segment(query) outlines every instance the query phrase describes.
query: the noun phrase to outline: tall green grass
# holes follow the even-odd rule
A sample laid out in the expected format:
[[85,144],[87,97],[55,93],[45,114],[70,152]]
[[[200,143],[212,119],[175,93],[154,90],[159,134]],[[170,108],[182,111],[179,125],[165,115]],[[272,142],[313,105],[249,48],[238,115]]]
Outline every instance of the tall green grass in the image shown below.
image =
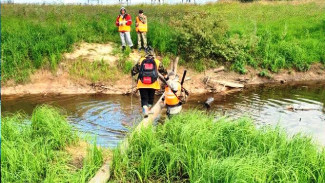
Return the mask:
[[113,178],[122,182],[239,182],[299,182],[303,183],[310,182],[316,182],[320,183],[325,181],[325,149],[320,150],[319,146],[315,145],[310,138],[299,135],[289,138],[284,131],[278,128],[274,129],[267,127],[257,129],[250,119],[244,118],[236,120],[232,120],[225,118],[220,118],[216,120],[213,116],[197,112],[190,111],[166,121],[165,124],[152,128],[144,129],[130,139],[128,149],[123,155],[117,148],[114,153],[113,164]]
[[93,61],[93,62],[82,60],[75,60],[69,67],[69,73],[72,77],[76,79],[83,78],[87,79],[93,82],[100,82],[109,80],[110,81],[115,81],[117,78],[117,74],[119,73],[116,67],[110,65],[102,60],[100,61]]
[[66,119],[57,109],[47,106],[40,106],[34,110],[33,114],[30,120],[25,116],[19,113],[2,117],[1,134],[2,143],[1,162],[1,181],[4,182],[86,182],[102,164],[102,153],[95,145],[88,150],[88,154],[83,163],[82,169],[79,169],[70,164],[71,158],[69,154],[63,149],[68,145],[73,145],[79,140],[76,134],[71,128]]
[[[312,63],[325,62],[325,3],[321,0],[314,0],[313,2],[305,3],[242,3],[235,2],[227,3],[219,3],[203,5],[163,5],[159,6],[143,5],[127,6],[127,12],[131,14],[134,22],[139,9],[143,9],[148,18],[149,29],[148,36],[149,44],[162,54],[167,54],[181,55],[188,65],[200,71],[211,67],[215,63],[228,65],[234,70],[241,73],[247,73],[247,65],[254,67],[260,67],[277,73],[280,69],[293,68],[300,71],[307,71]],[[62,56],[63,52],[71,51],[73,43],[82,41],[91,42],[105,42],[109,41],[120,43],[119,37],[115,23],[115,19],[119,11],[119,6],[36,5],[13,5],[5,4],[1,6],[2,14],[1,38],[2,42],[2,61],[1,65],[3,80],[13,79],[18,82],[26,81],[34,70],[43,67],[55,69]],[[136,43],[136,32],[133,24],[132,39]]]

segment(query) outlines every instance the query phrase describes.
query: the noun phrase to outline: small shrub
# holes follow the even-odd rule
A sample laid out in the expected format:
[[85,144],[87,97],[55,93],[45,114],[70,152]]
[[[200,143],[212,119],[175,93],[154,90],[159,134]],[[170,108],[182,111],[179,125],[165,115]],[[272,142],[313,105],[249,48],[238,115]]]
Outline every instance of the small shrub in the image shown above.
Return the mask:
[[320,59],[321,63],[323,63],[325,67],[325,53],[322,55],[321,55]]
[[263,69],[264,70],[260,71],[259,76],[262,77],[269,78],[270,80],[271,76],[267,70]]
[[206,67],[205,68],[205,64],[203,60],[204,59],[201,59],[195,62],[194,63],[194,69],[199,72],[203,72],[204,71]]
[[169,56],[165,56],[162,60],[162,63],[165,68],[167,68],[170,64],[171,61],[170,60]]
[[123,69],[123,73],[126,74],[130,74],[134,64],[133,63],[132,61],[128,60],[124,63]]

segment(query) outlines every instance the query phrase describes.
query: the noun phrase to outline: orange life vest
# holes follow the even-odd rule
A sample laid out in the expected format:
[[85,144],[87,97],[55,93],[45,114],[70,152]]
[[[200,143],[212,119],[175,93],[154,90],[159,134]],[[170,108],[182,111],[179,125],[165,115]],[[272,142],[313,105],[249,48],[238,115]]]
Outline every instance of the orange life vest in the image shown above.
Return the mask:
[[[119,25],[118,29],[120,33],[121,32],[130,32],[131,31],[131,27],[132,26],[128,25],[124,24],[126,25]],[[121,22],[125,21],[126,24],[126,20],[123,19],[123,16],[120,16],[119,18],[119,22]]]
[[138,23],[138,26],[136,28],[136,32],[147,32],[147,23],[145,23],[145,24],[141,22],[138,16],[136,18],[136,23]]
[[[138,89],[141,88],[149,88],[156,89],[160,89],[160,85],[157,79],[154,83],[150,84],[146,84],[142,83],[140,79],[138,79],[137,87]],[[156,64],[156,69],[158,70],[160,62],[158,59],[154,59],[154,60]],[[141,64],[146,58],[141,58],[141,59],[140,66]]]
[[177,92],[175,93],[167,86],[165,89],[165,101],[167,105],[171,106],[179,104],[180,101],[178,97],[181,95],[181,86],[179,82],[177,82],[178,88]]

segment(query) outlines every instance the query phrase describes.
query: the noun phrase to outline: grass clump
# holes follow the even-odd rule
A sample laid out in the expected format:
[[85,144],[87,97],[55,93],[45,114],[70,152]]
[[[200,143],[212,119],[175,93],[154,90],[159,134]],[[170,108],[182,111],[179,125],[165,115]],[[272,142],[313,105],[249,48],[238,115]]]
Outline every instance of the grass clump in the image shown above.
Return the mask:
[[222,118],[217,120],[212,116],[208,116],[200,112],[196,112],[190,111],[175,117],[154,129],[152,128],[144,129],[131,138],[129,142],[129,147],[124,155],[118,149],[114,151],[113,166],[113,178],[122,182],[264,182],[325,182],[325,152],[323,148],[320,152],[318,147],[312,143],[311,139],[300,135],[289,138],[284,131],[278,128],[274,129],[267,127],[257,129],[250,119],[244,118],[236,120],[230,120],[226,118]]
[[83,167],[79,169],[70,164],[71,156],[63,149],[69,145],[73,145],[77,143],[79,139],[65,118],[58,109],[44,105],[36,108],[30,120],[25,116],[19,113],[2,117],[1,134],[2,143],[1,162],[1,181],[4,182],[86,182],[102,164],[102,153],[95,145],[88,150],[88,154],[83,163]]
[[69,72],[71,76],[78,78],[84,78],[93,82],[114,81],[117,79],[117,75],[118,71],[116,67],[115,66],[111,66],[107,63],[102,60],[100,61],[96,61],[92,62],[84,60],[77,60],[72,63],[69,69]]
[[261,77],[264,77],[270,79],[271,77],[270,73],[266,70],[264,69],[261,71],[260,71],[258,75]]
[[161,61],[164,67],[164,68],[168,68],[171,62],[171,60],[169,56],[167,55],[164,57],[163,57]]
[[132,61],[131,60],[127,60],[122,63],[123,64],[122,69],[124,74],[130,74],[132,69],[134,65]]

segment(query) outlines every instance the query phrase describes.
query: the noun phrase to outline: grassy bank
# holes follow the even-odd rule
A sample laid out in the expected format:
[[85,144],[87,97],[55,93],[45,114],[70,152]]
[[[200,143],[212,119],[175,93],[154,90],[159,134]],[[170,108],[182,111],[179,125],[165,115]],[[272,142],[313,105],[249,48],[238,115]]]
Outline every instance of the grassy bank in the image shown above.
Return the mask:
[[1,134],[2,143],[1,154],[1,181],[4,182],[85,182],[94,175],[96,171],[101,165],[103,160],[101,150],[97,149],[96,145],[88,149],[87,157],[82,161],[82,168],[77,168],[71,164],[71,156],[63,149],[69,145],[73,145],[77,143],[79,139],[76,134],[72,130],[66,119],[57,109],[46,106],[40,106],[34,110],[33,114],[30,120],[25,116],[20,114],[16,114],[2,117]]
[[[212,67],[218,64],[228,65],[234,70],[241,73],[247,73],[247,65],[257,68],[262,68],[275,72],[283,68],[293,68],[300,71],[308,70],[312,63],[321,62],[325,64],[325,12],[325,2],[320,0],[315,0],[315,2],[305,3],[290,2],[286,3],[240,3],[236,2],[228,3],[220,3],[204,5],[164,5],[160,6],[140,5],[127,7],[127,11],[133,16],[133,22],[139,9],[144,9],[149,19],[149,28],[148,37],[149,43],[161,53],[178,54],[182,56],[183,62],[199,71]],[[82,41],[91,42],[105,42],[109,41],[120,42],[115,24],[115,19],[119,11],[120,6],[105,6],[21,5],[11,5],[5,4],[1,6],[2,16],[1,38],[2,42],[2,78],[4,82],[11,78],[18,82],[26,81],[34,70],[42,67],[55,68],[62,58],[62,52],[71,51],[73,43]],[[132,35],[134,44],[136,42],[136,34],[133,30]]]
[[150,128],[143,131],[130,140],[129,144],[129,148],[125,154],[121,154],[117,149],[114,153],[113,164],[113,178],[123,182],[264,182],[316,182],[320,183],[325,181],[325,148],[320,152],[318,146],[314,145],[310,138],[305,137],[298,135],[290,138],[279,128],[275,129],[267,128],[257,129],[250,120],[244,118],[234,121],[224,118],[216,120],[212,116],[208,116],[199,112],[195,112],[191,111],[176,117],[168,121],[154,129]]

